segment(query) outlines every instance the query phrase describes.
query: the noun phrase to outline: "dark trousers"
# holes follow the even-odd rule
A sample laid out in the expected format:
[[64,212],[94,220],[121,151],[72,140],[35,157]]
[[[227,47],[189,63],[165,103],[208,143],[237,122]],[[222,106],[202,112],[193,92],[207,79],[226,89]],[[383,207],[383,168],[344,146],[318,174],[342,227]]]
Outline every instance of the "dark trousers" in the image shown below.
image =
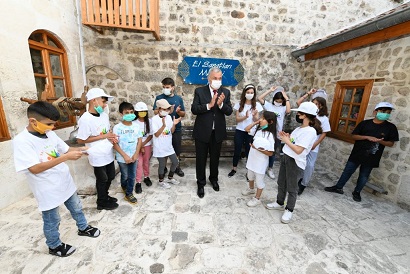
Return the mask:
[[364,166],[360,164],[352,162],[353,161],[348,161],[343,171],[341,176],[338,181],[336,185],[337,188],[342,189],[347,182],[355,171],[360,166],[359,176],[358,177],[356,186],[354,190],[354,191],[359,192],[362,190],[368,181],[368,179],[373,168],[368,166]]
[[245,147],[245,153],[247,158],[249,153],[250,148],[250,144],[252,141],[252,136],[247,133],[249,132],[238,130],[235,131],[234,142],[235,147],[234,151],[233,162],[233,167],[237,167],[239,161],[241,156],[242,148],[244,145]]
[[108,191],[110,187],[111,183],[111,182],[115,177],[115,170],[114,161],[104,166],[98,167],[94,167],[94,173],[96,178],[97,200],[97,204],[102,204],[107,202],[108,200]]
[[207,161],[207,157],[209,152],[210,160],[210,173],[209,180],[212,182],[218,182],[218,170],[220,153],[222,142],[216,142],[215,136],[215,132],[213,130],[209,142],[203,142],[195,138],[196,160],[196,174],[197,182],[198,186],[206,186],[206,172],[205,172]]
[[277,204],[283,205],[286,198],[286,194],[288,194],[286,208],[293,212],[297,199],[298,181],[302,178],[303,170],[296,165],[295,159],[285,154],[281,158],[279,174],[277,181],[278,185]]

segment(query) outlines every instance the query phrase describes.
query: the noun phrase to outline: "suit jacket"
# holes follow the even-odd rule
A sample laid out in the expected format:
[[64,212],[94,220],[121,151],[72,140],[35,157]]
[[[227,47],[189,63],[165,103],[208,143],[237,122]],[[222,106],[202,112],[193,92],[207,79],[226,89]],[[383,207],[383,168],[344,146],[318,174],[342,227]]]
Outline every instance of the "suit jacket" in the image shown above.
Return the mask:
[[208,85],[195,89],[194,99],[191,108],[192,113],[196,116],[193,132],[193,137],[203,142],[209,142],[212,132],[212,128],[214,123],[215,137],[217,142],[222,142],[223,139],[226,138],[226,124],[225,115],[230,116],[233,111],[232,106],[230,100],[230,92],[228,89],[221,87],[218,91],[218,95],[224,93],[225,97],[222,108],[221,108],[215,103],[214,107],[208,110],[206,105],[211,102],[211,98],[212,100],[210,89]]

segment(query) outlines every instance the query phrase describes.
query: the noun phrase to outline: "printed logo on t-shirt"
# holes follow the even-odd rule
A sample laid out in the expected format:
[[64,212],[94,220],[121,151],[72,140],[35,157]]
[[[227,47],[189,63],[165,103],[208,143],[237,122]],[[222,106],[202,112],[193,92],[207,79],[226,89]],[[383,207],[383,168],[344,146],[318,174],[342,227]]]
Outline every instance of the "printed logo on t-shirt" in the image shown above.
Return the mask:
[[277,118],[280,118],[281,116],[282,115],[278,112],[273,112],[276,114]]
[[147,134],[144,129],[143,131],[142,129],[141,133],[142,137],[146,137],[147,135]]
[[40,153],[40,162],[45,162],[50,161],[59,157],[60,155],[56,149],[55,148],[55,147],[48,145],[49,146],[45,146],[43,150]]
[[170,130],[166,128],[165,130],[164,128],[164,132],[163,130],[162,135],[166,135],[163,137],[167,137],[166,136],[171,134],[171,131]]
[[99,134],[99,135],[103,135],[108,133],[108,130],[105,128],[103,128]]
[[295,140],[292,136],[290,139],[290,142],[293,144],[295,144]]

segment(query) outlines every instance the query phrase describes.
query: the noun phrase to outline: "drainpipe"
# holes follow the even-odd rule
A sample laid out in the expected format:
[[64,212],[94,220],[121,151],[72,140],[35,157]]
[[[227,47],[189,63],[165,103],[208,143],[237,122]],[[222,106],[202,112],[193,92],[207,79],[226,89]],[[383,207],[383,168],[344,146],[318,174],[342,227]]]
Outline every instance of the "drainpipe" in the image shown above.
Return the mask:
[[82,24],[81,21],[81,13],[79,1],[81,0],[76,0],[77,18],[79,35],[80,57],[82,70],[83,78],[83,86],[86,86],[87,84],[86,76],[85,63],[84,53],[83,42]]

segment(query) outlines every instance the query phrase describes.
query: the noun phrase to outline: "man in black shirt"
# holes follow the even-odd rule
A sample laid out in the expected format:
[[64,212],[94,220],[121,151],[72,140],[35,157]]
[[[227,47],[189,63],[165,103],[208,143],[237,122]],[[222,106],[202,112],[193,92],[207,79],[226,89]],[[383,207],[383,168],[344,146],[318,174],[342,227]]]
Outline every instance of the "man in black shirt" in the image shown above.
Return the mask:
[[361,200],[360,192],[366,184],[372,169],[378,167],[385,146],[392,147],[395,141],[399,141],[399,137],[397,129],[395,125],[387,121],[390,117],[390,114],[393,109],[393,105],[387,102],[381,102],[376,105],[374,112],[375,118],[363,121],[358,124],[352,133],[355,143],[349,158],[343,172],[336,185],[329,187],[325,187],[325,191],[343,194],[343,188],[354,172],[360,165],[360,171],[356,186],[352,194],[355,201],[360,202]]

